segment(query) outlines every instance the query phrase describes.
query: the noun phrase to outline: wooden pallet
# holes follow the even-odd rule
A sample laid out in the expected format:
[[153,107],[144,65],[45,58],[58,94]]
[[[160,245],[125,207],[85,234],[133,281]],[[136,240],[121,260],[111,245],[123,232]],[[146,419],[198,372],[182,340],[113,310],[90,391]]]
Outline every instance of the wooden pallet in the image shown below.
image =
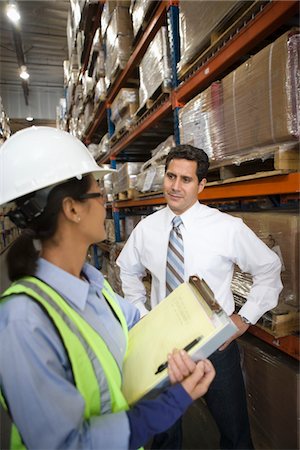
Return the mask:
[[287,308],[286,310],[278,313],[271,311],[263,315],[256,325],[276,338],[278,338],[290,335],[299,331],[299,312],[295,310],[290,310]]
[[132,127],[133,124],[129,125],[127,125],[129,124],[125,125],[115,132],[111,138],[110,139],[110,143],[113,145],[119,141],[125,134],[129,132]]
[[286,144],[288,143],[272,147],[268,146],[263,148],[240,157],[238,156],[226,160],[211,163],[207,179],[211,185],[221,183],[219,182],[245,181],[248,179],[259,178],[281,174],[288,173],[292,171],[300,170],[299,144]]
[[162,84],[161,84],[154,92],[136,112],[135,114],[138,119],[145,115],[145,114],[150,112],[161,102],[169,95],[171,91],[171,87],[167,87]]
[[[276,338],[279,338],[290,335],[299,331],[299,310],[295,307],[288,305],[282,304],[278,304],[280,305],[264,314],[255,325],[256,326],[270,334]],[[234,293],[234,299],[237,306],[237,311],[245,303],[245,299]]]
[[138,192],[136,189],[132,188],[128,189],[128,190],[115,194],[115,199],[120,201],[123,200],[132,200],[138,197]]

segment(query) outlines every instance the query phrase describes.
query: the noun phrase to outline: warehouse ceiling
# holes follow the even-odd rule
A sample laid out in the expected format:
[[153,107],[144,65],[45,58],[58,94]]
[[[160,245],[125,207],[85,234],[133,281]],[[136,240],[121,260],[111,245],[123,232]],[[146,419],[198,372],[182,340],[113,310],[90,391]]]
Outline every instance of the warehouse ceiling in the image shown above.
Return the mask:
[[[13,25],[6,15],[7,1],[0,1],[0,95],[3,100],[4,108],[14,112],[15,118],[10,114],[10,123],[13,131],[33,124],[27,122],[18,111],[26,111],[32,105],[30,115],[35,116],[34,124],[55,125],[55,108],[50,101],[45,100],[45,93],[50,100],[59,96],[63,96],[63,60],[68,59],[67,36],[66,28],[69,5],[69,0],[50,0],[41,1],[17,0],[16,3],[21,17],[17,25]],[[22,63],[26,65],[30,77],[27,83],[20,78],[20,67]],[[19,108],[15,114],[16,105],[7,105],[17,97],[14,93],[18,93]],[[51,112],[47,111],[47,107],[51,108]],[[37,115],[37,104],[39,110]]]

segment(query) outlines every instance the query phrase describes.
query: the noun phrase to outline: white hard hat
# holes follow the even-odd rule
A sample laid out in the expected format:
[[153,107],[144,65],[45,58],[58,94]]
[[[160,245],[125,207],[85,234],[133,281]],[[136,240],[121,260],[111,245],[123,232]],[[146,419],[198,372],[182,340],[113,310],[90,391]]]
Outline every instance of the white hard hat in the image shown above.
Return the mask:
[[86,147],[82,142],[70,134],[64,131],[49,127],[36,127],[34,126],[20,131],[11,136],[0,148],[0,205],[8,203],[18,198],[30,193],[74,177],[80,178],[83,174],[94,173],[97,178],[113,171],[109,169],[104,169],[98,166]]

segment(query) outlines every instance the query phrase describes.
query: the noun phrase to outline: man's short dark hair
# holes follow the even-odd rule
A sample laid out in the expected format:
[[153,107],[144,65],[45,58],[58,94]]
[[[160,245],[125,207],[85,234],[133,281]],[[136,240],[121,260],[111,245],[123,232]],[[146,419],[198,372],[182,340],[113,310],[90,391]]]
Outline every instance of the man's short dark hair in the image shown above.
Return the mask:
[[165,169],[166,171],[171,160],[176,159],[184,159],[197,162],[197,168],[196,172],[198,179],[199,183],[207,176],[209,165],[209,160],[207,155],[205,151],[201,149],[187,144],[182,145],[178,145],[172,148],[168,154],[166,160],[166,164]]

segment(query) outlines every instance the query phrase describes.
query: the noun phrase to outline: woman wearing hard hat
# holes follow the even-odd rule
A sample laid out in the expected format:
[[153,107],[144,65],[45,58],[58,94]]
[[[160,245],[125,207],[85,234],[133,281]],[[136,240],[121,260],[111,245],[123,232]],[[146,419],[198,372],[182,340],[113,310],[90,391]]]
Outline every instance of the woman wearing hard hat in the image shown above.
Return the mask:
[[[97,164],[81,142],[66,132],[45,127],[33,127],[14,134],[0,149],[0,206],[14,202],[9,216],[11,220],[24,231],[9,250],[7,259],[9,276],[13,283],[3,294],[0,303],[0,402],[12,424],[10,444],[2,442],[1,448],[56,449],[116,449],[137,448],[144,444],[155,434],[169,428],[184,412],[192,401],[206,392],[214,376],[214,369],[208,360],[196,364],[184,353],[174,351],[169,360],[169,377],[172,385],[154,400],[142,400],[129,409],[121,390],[122,364],[126,351],[127,330],[139,320],[139,313],[136,308],[114,293],[99,271],[85,262],[87,250],[91,244],[106,239],[104,221],[106,216],[104,200],[96,179],[106,173]],[[1,439],[5,441],[5,433],[1,430]]]

